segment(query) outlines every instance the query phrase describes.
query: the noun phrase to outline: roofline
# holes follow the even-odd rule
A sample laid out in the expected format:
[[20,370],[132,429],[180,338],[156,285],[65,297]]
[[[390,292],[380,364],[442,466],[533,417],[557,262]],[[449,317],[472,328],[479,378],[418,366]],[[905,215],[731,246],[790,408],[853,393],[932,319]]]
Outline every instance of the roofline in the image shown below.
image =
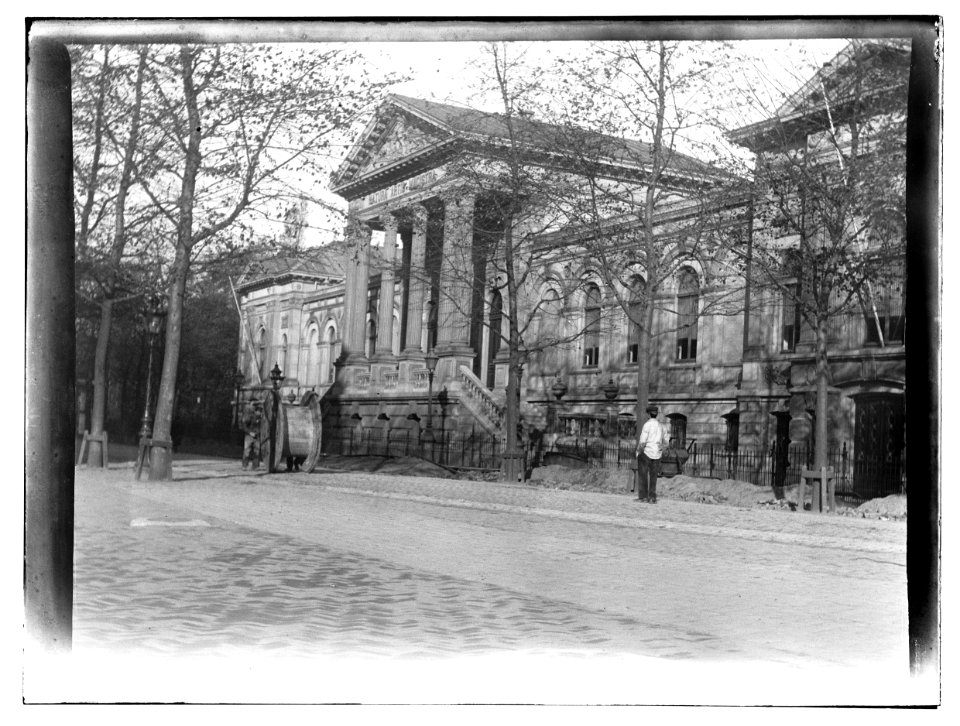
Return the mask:
[[[774,116],[727,132],[726,136],[733,142],[752,150],[760,144],[750,142],[754,140],[758,140],[767,133],[778,128],[784,128],[788,126],[799,126],[798,122],[807,119],[814,119],[827,113],[825,108],[811,108],[804,111],[798,111],[786,116]],[[856,100],[862,103],[866,103],[897,90],[906,88],[906,84],[900,83],[872,90],[859,99],[847,98],[835,105],[834,116],[841,115]]]
[[253,277],[248,280],[240,280],[235,285],[236,292],[243,292],[279,282],[302,281],[334,281],[341,282],[345,279],[345,275],[320,274],[305,272],[284,271],[275,273],[267,273]]
[[[454,147],[457,141],[470,141],[497,147],[507,147],[511,140],[502,136],[457,129],[442,120],[410,103],[407,97],[389,94],[364,129],[359,138],[363,138],[373,132],[380,120],[384,109],[389,104],[402,109],[450,134],[450,138],[444,139],[416,151],[410,155],[348,182],[331,184],[331,191],[345,198],[352,188],[365,186],[378,177],[389,177],[391,173],[434,154],[443,154],[446,147]],[[672,166],[668,168],[674,178],[703,179],[714,181],[733,181],[736,177],[682,152],[674,151],[681,160],[688,160],[703,168],[687,169]],[[609,155],[604,155],[599,163],[634,171],[646,171],[651,167],[631,158],[627,148],[628,163]],[[354,144],[347,156],[333,175],[333,180],[341,178],[363,148],[358,144]],[[411,98],[452,108],[496,117],[500,114],[421,99]],[[541,144],[533,143],[525,147],[556,157],[563,158],[563,154]],[[634,139],[620,139],[587,129],[582,130],[625,145],[629,142],[644,143]],[[555,126],[542,121],[532,120],[538,125]]]

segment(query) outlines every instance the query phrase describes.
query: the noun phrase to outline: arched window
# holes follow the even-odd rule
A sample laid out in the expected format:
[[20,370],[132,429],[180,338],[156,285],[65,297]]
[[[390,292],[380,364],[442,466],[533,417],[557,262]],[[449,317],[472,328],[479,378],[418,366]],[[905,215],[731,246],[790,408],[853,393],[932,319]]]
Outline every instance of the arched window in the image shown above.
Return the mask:
[[674,448],[686,448],[687,417],[681,414],[669,414],[667,418],[670,422],[670,445]]
[[678,324],[677,342],[676,346],[677,354],[677,360],[695,360],[697,355],[697,320],[699,309],[699,284],[696,273],[689,268],[684,268],[680,273],[677,298]]
[[258,359],[261,382],[268,380],[269,369],[267,347],[267,332],[265,328],[261,328],[258,337]]
[[322,385],[333,381],[333,364],[339,354],[337,343],[337,335],[335,326],[331,321],[325,329],[324,339],[320,348],[319,381]]
[[282,334],[279,354],[279,358],[277,362],[281,370],[286,377],[293,377],[287,369],[287,338],[286,334]]
[[866,290],[864,311],[866,336],[865,342],[869,345],[879,345],[882,341],[884,345],[891,344],[901,345],[904,340],[904,286],[903,261],[901,260],[889,266],[890,271],[883,280],[869,285]]
[[643,313],[642,303],[645,292],[645,280],[638,275],[631,279],[627,321],[627,362],[633,364],[637,363],[639,359],[639,347],[641,324],[641,317]]
[[739,446],[739,424],[740,418],[739,413],[731,412],[722,416],[726,423],[725,449],[729,452],[735,452]]
[[318,380],[318,359],[319,333],[318,329],[315,325],[311,325],[308,335],[307,344],[306,367],[304,374],[304,384],[307,386],[313,386],[317,384]]
[[783,306],[781,343],[780,347],[782,352],[794,352],[799,341],[801,325],[801,307],[800,303],[802,291],[801,287],[800,258],[797,250],[790,249],[784,253],[784,274],[789,277],[785,282],[786,287],[783,294]]
[[541,306],[539,313],[539,340],[544,352],[541,360],[542,374],[553,374],[559,372],[560,364],[560,351],[557,344],[562,336],[562,304],[557,290],[549,287],[543,294]]
[[585,290],[584,311],[584,346],[583,363],[584,367],[595,367],[599,366],[600,344],[600,327],[601,299],[599,287],[594,284],[589,284]]

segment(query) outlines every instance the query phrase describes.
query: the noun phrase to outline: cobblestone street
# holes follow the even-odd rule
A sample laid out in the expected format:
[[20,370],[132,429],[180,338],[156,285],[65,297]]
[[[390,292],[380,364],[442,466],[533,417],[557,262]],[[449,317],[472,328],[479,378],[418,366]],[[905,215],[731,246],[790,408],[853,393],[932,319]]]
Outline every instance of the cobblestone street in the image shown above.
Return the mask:
[[[905,523],[663,501],[654,507],[623,496],[427,478],[327,471],[291,475],[242,472],[234,461],[178,461],[173,482],[134,481],[131,467],[77,471],[76,504],[74,659],[119,669],[129,660],[169,669],[121,697],[121,678],[101,687],[105,699],[134,700],[150,686],[183,700],[273,700],[248,670],[219,688],[182,682],[183,697],[166,678],[190,672],[183,660],[223,663],[305,662],[327,674],[322,689],[299,668],[282,684],[280,700],[317,702],[579,702],[588,691],[572,689],[563,678],[500,695],[490,682],[457,678],[451,690],[429,690],[429,680],[396,692],[396,673],[426,668],[440,682],[469,666],[533,663],[545,674],[559,662],[597,673],[612,665],[617,675],[603,680],[596,702],[898,703],[908,689]],[[692,687],[678,691],[672,675],[692,672],[754,675],[733,685],[695,679]],[[371,676],[345,681],[358,661]],[[650,672],[642,689],[639,668]]]

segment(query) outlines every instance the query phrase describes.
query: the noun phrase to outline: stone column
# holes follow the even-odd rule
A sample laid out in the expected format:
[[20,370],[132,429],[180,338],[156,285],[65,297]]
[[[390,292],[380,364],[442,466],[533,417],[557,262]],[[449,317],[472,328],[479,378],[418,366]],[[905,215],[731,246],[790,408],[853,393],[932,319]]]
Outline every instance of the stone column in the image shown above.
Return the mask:
[[422,205],[416,205],[412,207],[413,219],[413,230],[410,263],[406,335],[402,354],[404,358],[422,358],[424,352],[422,347],[423,313],[428,282],[425,261],[428,210]]
[[384,242],[382,250],[383,263],[381,270],[381,280],[379,300],[379,309],[376,350],[376,359],[392,361],[394,357],[392,349],[393,331],[393,307],[395,291],[395,274],[394,269],[397,241],[397,219],[391,214],[386,214],[381,219],[384,229]]
[[345,277],[343,354],[345,364],[366,362],[364,347],[364,338],[369,281],[369,255],[371,231],[367,224],[352,218],[348,224],[348,243],[345,262]]
[[438,316],[437,356],[454,359],[445,365],[445,375],[455,377],[455,366],[462,364],[471,365],[475,353],[469,343],[473,277],[473,262],[472,258],[474,195],[466,193],[444,199],[445,210],[443,256],[441,267],[441,287]]

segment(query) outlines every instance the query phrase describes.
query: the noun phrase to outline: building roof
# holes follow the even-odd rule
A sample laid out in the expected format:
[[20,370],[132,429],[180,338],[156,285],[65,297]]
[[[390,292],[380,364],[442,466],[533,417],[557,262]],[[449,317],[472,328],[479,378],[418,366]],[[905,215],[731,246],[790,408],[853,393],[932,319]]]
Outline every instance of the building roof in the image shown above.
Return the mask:
[[296,279],[339,281],[343,279],[344,273],[343,261],[344,242],[335,242],[325,246],[312,248],[295,253],[287,253],[252,262],[246,269],[237,283],[237,289],[250,289],[261,285]]
[[[377,140],[387,127],[386,118],[398,109],[418,118],[437,131],[435,142],[418,150],[419,154],[435,154],[456,141],[469,141],[500,145],[510,143],[511,127],[505,114],[488,112],[400,95],[392,93],[385,101],[333,177],[334,189],[344,189],[364,174],[357,174],[377,151]],[[650,164],[653,157],[652,145],[642,141],[623,139],[574,126],[562,126],[538,121],[523,113],[512,117],[513,134],[519,143],[529,148],[561,154],[563,149],[592,145],[591,151],[607,163],[629,168],[641,168]],[[673,150],[668,167],[676,173],[717,179],[729,177],[726,173],[711,165]]]
[[895,94],[901,95],[904,105],[909,72],[910,52],[910,41],[897,39],[866,40],[858,39],[852,41],[783,102],[770,118],[728,132],[728,138],[750,149],[777,148],[778,142],[794,133],[804,133],[812,129],[827,128],[830,122],[842,121],[844,115],[870,101],[883,101]]

